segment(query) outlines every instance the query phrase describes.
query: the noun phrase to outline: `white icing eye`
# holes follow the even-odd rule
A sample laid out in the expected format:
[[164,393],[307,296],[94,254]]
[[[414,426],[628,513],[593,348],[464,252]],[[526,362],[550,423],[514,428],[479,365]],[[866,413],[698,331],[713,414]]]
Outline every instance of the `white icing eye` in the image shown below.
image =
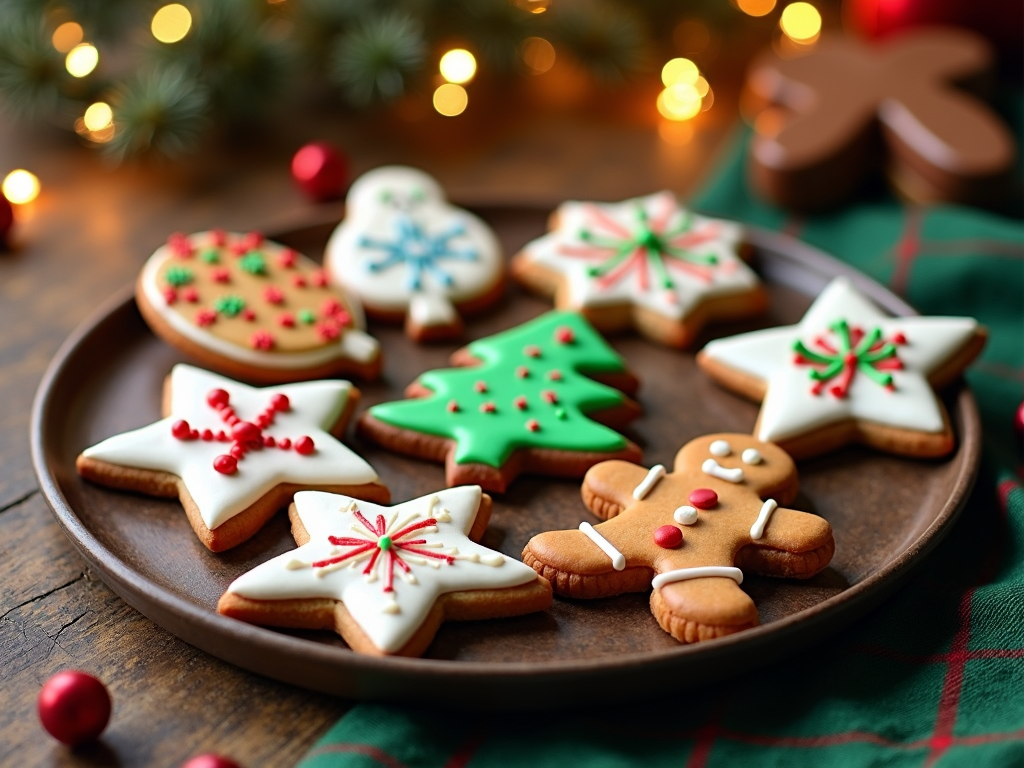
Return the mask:
[[730,444],[724,440],[715,440],[710,444],[709,451],[713,456],[722,457],[729,456],[732,450]]
[[678,507],[673,514],[673,519],[678,523],[684,525],[692,525],[698,520],[698,513],[696,508],[687,505]]
[[760,464],[763,460],[761,455],[755,448],[748,448],[743,451],[741,457],[743,462],[747,464],[754,465]]

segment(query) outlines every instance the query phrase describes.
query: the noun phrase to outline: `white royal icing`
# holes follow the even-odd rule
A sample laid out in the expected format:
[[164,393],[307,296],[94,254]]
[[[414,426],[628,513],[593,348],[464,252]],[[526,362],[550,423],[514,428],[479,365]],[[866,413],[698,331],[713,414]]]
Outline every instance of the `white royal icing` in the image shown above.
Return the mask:
[[[145,262],[140,279],[143,293],[152,309],[177,333],[189,340],[223,357],[247,364],[271,369],[292,370],[310,368],[339,358],[350,359],[360,363],[368,363],[380,356],[379,342],[364,331],[365,323],[361,305],[346,293],[345,298],[352,315],[354,327],[344,329],[336,343],[308,351],[283,353],[262,351],[239,346],[215,335],[191,322],[169,306],[158,285],[157,278],[159,270],[169,255],[169,245],[163,245]],[[258,249],[272,257],[287,249],[283,245],[265,239]],[[213,236],[212,232],[200,232],[189,236],[190,241],[196,243],[210,241]],[[228,238],[233,241],[244,236],[236,233],[229,233]]]
[[665,466],[659,464],[650,468],[647,474],[641,482],[637,485],[632,494],[634,499],[638,500],[642,500],[666,474]]
[[582,532],[592,541],[611,559],[614,570],[619,571],[623,570],[627,564],[624,555],[604,537],[589,523],[584,521],[580,523],[579,530]]
[[730,444],[727,441],[719,439],[712,442],[709,447],[709,451],[713,456],[720,457],[725,457],[730,455],[732,451]]
[[457,314],[453,304],[479,297],[495,286],[503,271],[502,251],[495,234],[482,220],[467,211],[449,204],[437,180],[416,169],[389,165],[368,172],[354,182],[346,199],[346,219],[337,227],[328,242],[325,259],[332,280],[359,296],[366,304],[381,311],[410,312],[418,326],[451,325]]
[[[440,595],[464,590],[508,588],[530,583],[538,577],[530,567],[471,541],[468,536],[479,510],[481,490],[477,485],[450,488],[388,508],[329,493],[304,491],[295,494],[296,511],[310,538],[309,543],[268,561],[236,579],[227,591],[253,600],[288,600],[322,598],[340,600],[374,645],[386,653],[399,651],[417,631]],[[390,550],[400,557],[409,570],[390,563],[386,552],[373,545],[380,539],[357,518],[357,511],[373,526],[382,515],[386,534],[394,538]],[[339,546],[328,541],[331,536],[363,541],[367,543]],[[402,530],[432,518],[437,522],[399,537]],[[366,550],[328,566],[312,565],[361,550]],[[396,544],[425,540],[404,548]],[[386,591],[390,573],[393,591]]]
[[[245,509],[282,482],[313,485],[358,485],[380,482],[377,474],[370,465],[327,432],[342,413],[351,388],[350,382],[335,380],[316,381],[259,388],[251,387],[195,367],[178,364],[171,371],[171,411],[168,417],[136,430],[113,436],[82,452],[87,457],[122,466],[167,472],[181,477],[206,526],[212,530]],[[227,453],[231,443],[195,439],[182,441],[172,435],[172,425],[183,418],[193,429],[229,430],[207,402],[207,394],[214,389],[223,389],[230,395],[230,404],[241,421],[251,420],[267,408],[273,394],[282,393],[290,399],[290,410],[278,412],[264,434],[292,439],[307,435],[314,441],[314,453],[300,456],[295,450],[267,449],[248,451],[232,475],[221,474],[212,467],[216,457]]]
[[[617,203],[565,202],[557,210],[558,228],[524,246],[521,257],[563,275],[567,282],[569,307],[595,307],[627,303],[645,308],[676,321],[683,319],[706,299],[749,291],[759,283],[757,276],[737,255],[742,239],[742,227],[734,222],[707,218],[688,212],[680,206],[672,193],[666,191]],[[606,261],[615,251],[594,249],[595,240],[585,241],[580,235],[584,230],[600,238],[617,238],[616,233],[633,233],[638,225],[637,208],[645,210],[649,222],[661,232],[670,232],[688,215],[692,216],[691,233],[701,233],[699,243],[685,249],[697,254],[714,256],[718,263],[705,269],[695,270],[673,266],[667,269],[674,286],[666,289],[649,265],[643,269],[647,277],[645,288],[639,271],[633,271],[612,282],[596,279],[587,270]]]
[[673,519],[678,523],[685,525],[692,525],[698,520],[698,511],[694,506],[684,505],[677,508],[673,514]]
[[723,467],[714,459],[706,459],[702,465],[702,471],[710,476],[733,483],[741,483],[744,479],[744,473],[742,468],[727,468]]
[[777,509],[778,505],[773,499],[768,499],[763,504],[755,521],[750,530],[750,535],[752,539],[756,541],[762,538],[765,529],[773,512]]
[[[767,389],[759,419],[758,440],[769,441],[791,438],[840,421],[856,419],[899,428],[931,433],[944,431],[942,410],[926,377],[964,346],[976,332],[977,323],[973,318],[947,317],[888,317],[857,291],[846,277],[834,279],[821,293],[798,325],[762,330],[710,342],[703,351],[709,358],[767,382]],[[859,372],[853,376],[846,397],[837,397],[826,391],[813,394],[808,365],[795,364],[793,345],[798,339],[809,345],[839,319],[865,329],[880,327],[886,339],[902,332],[907,342],[896,347],[903,369],[887,371],[893,376],[894,389],[887,389]]]
[[751,448],[747,448],[741,453],[741,458],[744,463],[751,465],[758,465],[763,461],[763,457],[757,449]]
[[728,566],[702,566],[674,570],[655,576],[652,582],[652,588],[658,589],[668,584],[680,581],[709,577],[720,577],[731,578],[738,584],[742,584],[743,578],[742,572],[739,568]]

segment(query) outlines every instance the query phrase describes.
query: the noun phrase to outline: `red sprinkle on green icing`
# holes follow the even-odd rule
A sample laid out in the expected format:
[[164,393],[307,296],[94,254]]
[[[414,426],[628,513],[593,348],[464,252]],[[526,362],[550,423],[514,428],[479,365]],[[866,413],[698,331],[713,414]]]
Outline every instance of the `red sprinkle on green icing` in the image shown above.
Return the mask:
[[496,406],[493,402],[489,401],[483,403],[479,406],[479,410],[483,413],[494,413],[497,411]]
[[515,398],[513,402],[517,409],[521,410],[525,410],[527,407],[527,397],[519,395]]
[[555,339],[560,343],[565,344],[572,343],[575,339],[572,329],[565,326],[560,326],[555,333]]
[[541,355],[541,351],[539,347],[535,345],[528,345],[524,347],[523,352],[527,357],[535,358],[539,358]]
[[556,369],[552,369],[548,374],[548,378],[553,381],[561,381],[563,377],[561,372]]
[[476,392],[483,393],[487,393],[488,389],[486,382],[479,380],[474,384],[474,388]]
[[460,408],[457,402],[453,399],[448,402],[446,408],[447,412],[454,413],[459,412]]
[[558,398],[556,393],[550,390],[543,390],[541,393],[541,398],[546,402],[550,404],[558,404]]
[[540,430],[540,423],[535,419],[531,419],[526,422],[526,429],[532,432],[536,432]]
[[525,366],[517,366],[515,373],[518,378],[527,378],[529,375],[529,369]]
[[250,343],[253,348],[258,350],[267,351],[273,348],[275,342],[273,336],[268,332],[264,330],[257,330],[250,338]]
[[205,327],[214,323],[217,317],[217,313],[211,310],[203,309],[197,312],[195,320],[196,324],[201,327]]

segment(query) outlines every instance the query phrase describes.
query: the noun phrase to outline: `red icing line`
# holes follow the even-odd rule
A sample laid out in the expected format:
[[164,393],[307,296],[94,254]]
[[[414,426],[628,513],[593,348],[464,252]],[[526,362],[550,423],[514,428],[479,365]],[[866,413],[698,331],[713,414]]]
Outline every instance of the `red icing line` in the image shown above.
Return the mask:
[[586,207],[586,214],[593,218],[596,224],[601,226],[624,239],[632,237],[630,231],[613,219],[601,209],[594,205],[588,204]]

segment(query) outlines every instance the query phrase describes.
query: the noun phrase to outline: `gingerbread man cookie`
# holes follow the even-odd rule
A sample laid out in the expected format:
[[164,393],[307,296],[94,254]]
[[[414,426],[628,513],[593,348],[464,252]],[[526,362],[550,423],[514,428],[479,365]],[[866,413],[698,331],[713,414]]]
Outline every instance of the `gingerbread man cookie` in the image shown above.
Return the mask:
[[554,295],[557,308],[579,311],[602,332],[634,328],[655,341],[674,347],[688,347],[705,324],[716,321],[743,318],[763,312],[768,300],[759,279],[740,257],[745,250],[742,227],[734,222],[701,217],[680,206],[674,195],[667,191],[618,203],[564,202],[553,215],[550,233],[527,244],[512,261],[511,274],[528,288],[544,295]]
[[[800,210],[823,210],[849,199],[885,157],[888,172],[898,188],[914,200],[971,203],[996,203],[1005,192],[1014,167],[1015,147],[1010,132],[997,115],[982,102],[956,86],[975,83],[990,71],[995,59],[985,40],[963,29],[937,28],[914,30],[873,45],[846,37],[824,37],[807,56],[786,60],[770,53],[754,65],[747,83],[754,96],[784,109],[773,119],[759,120],[760,129],[749,147],[753,182],[762,194],[775,203]],[[879,151],[883,141],[888,152]]]
[[218,612],[244,621],[271,626],[336,630],[355,651],[376,655],[421,656],[443,622],[515,616],[547,608],[551,603],[551,585],[523,563],[477,544],[487,528],[492,502],[477,486],[465,486],[444,490],[388,508],[329,493],[299,492],[290,510],[293,535],[299,547],[260,565],[234,581],[219,601]]
[[360,177],[352,186],[346,199],[346,218],[333,232],[327,247],[325,261],[332,280],[359,298],[372,318],[405,323],[407,334],[417,342],[455,338],[462,332],[462,315],[482,310],[500,298],[503,289],[504,263],[500,245],[492,230],[475,215],[449,204],[440,185],[430,176],[415,169],[395,166],[378,168]]
[[376,378],[381,369],[381,354],[378,342],[363,331],[362,308],[340,289],[329,285],[325,270],[295,250],[263,238],[259,233],[240,234],[217,230],[190,234],[175,234],[148,259],[137,281],[136,298],[141,313],[155,334],[194,359],[227,375],[263,383],[277,383],[352,374],[368,379]]
[[650,470],[624,461],[607,461],[592,468],[583,480],[582,497],[589,510],[606,521],[595,526],[583,521],[578,530],[545,532],[529,540],[522,559],[551,582],[556,593],[571,598],[598,598],[653,588],[650,608],[662,627],[680,642],[691,643],[731,634],[758,625],[758,613],[751,598],[740,589],[744,573],[807,579],[827,567],[835,548],[831,527],[822,517],[781,507],[795,498],[798,488],[797,471],[791,458],[778,447],[743,434],[714,434],[692,440],[677,453],[672,473],[659,464]]

